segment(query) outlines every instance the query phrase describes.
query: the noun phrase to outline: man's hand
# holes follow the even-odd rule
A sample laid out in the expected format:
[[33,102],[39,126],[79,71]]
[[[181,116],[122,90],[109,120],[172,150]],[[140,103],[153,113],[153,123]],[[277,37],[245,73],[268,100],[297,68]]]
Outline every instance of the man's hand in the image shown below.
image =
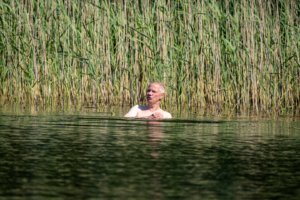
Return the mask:
[[163,115],[159,112],[156,112],[146,118],[151,119],[158,119],[156,120],[160,119],[163,119]]

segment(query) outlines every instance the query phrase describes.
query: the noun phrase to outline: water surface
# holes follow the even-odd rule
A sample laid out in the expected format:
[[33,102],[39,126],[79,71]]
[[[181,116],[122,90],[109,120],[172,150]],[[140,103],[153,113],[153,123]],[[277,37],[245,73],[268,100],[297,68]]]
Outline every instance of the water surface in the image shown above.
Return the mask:
[[179,113],[172,113],[175,119],[156,122],[122,118],[128,108],[88,109],[67,109],[41,110],[34,108],[27,109],[1,106],[0,114],[0,199],[300,199],[300,120],[296,117],[253,117],[236,115],[229,117],[200,116],[196,114],[186,115]]

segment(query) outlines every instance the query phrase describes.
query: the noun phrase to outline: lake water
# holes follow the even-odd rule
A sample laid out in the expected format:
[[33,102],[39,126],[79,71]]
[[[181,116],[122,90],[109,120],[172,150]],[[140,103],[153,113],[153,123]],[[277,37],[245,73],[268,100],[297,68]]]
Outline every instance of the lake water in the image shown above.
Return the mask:
[[77,109],[66,108],[44,109],[35,107],[27,108],[20,106],[1,106],[0,114],[0,199],[185,199],[300,199],[300,118],[291,116],[277,117],[244,116],[237,114],[229,117],[221,114],[217,117],[212,115],[195,113],[191,114],[179,113],[172,113],[175,118],[158,122],[142,120],[127,119],[122,117],[130,107],[91,108]]

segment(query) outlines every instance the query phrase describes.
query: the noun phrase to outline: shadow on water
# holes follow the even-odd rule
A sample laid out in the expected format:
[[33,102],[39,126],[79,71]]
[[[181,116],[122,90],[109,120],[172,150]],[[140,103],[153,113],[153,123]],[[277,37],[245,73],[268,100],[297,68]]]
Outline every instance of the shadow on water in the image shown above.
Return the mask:
[[115,199],[299,199],[300,195],[300,136],[300,128],[299,121],[286,119],[220,118],[202,117],[197,119],[173,119],[156,121],[122,118],[123,114],[112,117],[105,113],[88,112],[82,113],[75,112],[25,113],[14,115],[10,112],[2,112],[0,116],[0,197],[4,199]]

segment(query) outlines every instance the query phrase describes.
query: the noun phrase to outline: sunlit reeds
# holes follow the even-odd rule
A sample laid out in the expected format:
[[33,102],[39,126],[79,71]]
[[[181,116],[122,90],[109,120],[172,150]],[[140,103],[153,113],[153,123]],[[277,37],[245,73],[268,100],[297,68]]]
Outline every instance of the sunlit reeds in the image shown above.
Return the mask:
[[250,108],[266,110],[273,108],[277,110],[285,108],[299,108],[300,68],[299,50],[300,40],[300,6],[297,0],[264,1],[260,0],[199,1],[184,0],[172,1],[154,0],[136,1],[132,0],[126,1],[32,0],[4,0],[0,5],[1,30],[0,45],[0,72],[1,78],[0,93],[2,100],[22,102],[38,102],[48,104],[56,102],[62,102],[74,104],[95,103],[124,104],[143,102],[147,83],[157,80],[163,82],[167,89],[167,95],[163,102],[164,105],[183,104],[193,106],[204,106],[213,105],[221,109],[224,105],[234,108]]

